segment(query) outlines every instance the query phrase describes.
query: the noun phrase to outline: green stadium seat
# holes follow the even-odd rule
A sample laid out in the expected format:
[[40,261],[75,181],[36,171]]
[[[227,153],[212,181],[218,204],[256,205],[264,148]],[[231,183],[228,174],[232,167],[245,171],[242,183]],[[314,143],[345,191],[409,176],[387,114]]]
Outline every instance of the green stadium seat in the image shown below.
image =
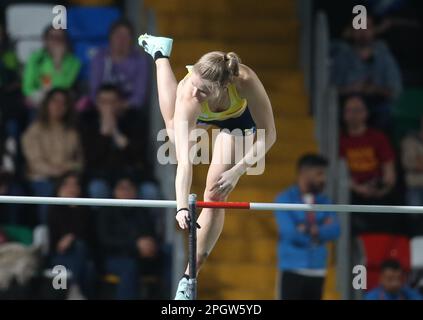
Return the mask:
[[21,244],[29,246],[32,244],[33,240],[33,235],[32,230],[26,227],[19,226],[15,225],[4,225],[6,226],[2,226],[2,231],[3,229],[9,241],[21,243]]

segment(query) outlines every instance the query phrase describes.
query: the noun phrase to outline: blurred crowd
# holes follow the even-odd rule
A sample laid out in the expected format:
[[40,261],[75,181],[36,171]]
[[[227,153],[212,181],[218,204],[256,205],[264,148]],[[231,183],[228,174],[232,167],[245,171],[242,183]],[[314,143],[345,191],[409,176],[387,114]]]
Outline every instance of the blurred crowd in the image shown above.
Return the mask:
[[[423,46],[413,43],[413,39],[421,36],[423,8],[414,0],[377,1],[369,1],[368,7],[367,28],[355,30],[350,24],[331,42],[331,82],[338,89],[341,115],[340,157],[346,161],[350,176],[350,204],[367,205],[400,205],[423,206],[423,79],[421,75]],[[357,213],[351,216],[351,230],[354,241],[353,255],[361,257],[370,272],[366,299],[421,299],[418,293],[403,285],[413,286],[418,290],[422,290],[421,263],[423,228],[423,219],[422,215]],[[377,287],[380,273],[380,283]]]
[[[72,50],[75,44],[66,30],[53,28],[48,20],[42,36],[42,47],[32,52],[24,62],[18,58],[4,21],[0,26],[0,195],[113,198],[120,199],[160,199],[160,187],[155,178],[153,163],[154,155],[148,142],[151,74],[149,59],[137,48],[134,28],[128,20],[118,16],[110,24],[106,42],[98,47],[87,63]],[[1,294],[36,296],[40,297],[44,278],[51,282],[51,268],[56,265],[65,265],[72,276],[68,296],[75,298],[98,298],[99,286],[112,286],[109,298],[127,299],[143,297],[151,297],[152,293],[145,293],[145,287],[154,280],[166,278],[166,249],[163,243],[163,221],[153,209],[112,208],[61,206],[29,206],[10,204],[0,206],[0,245],[2,252],[17,253],[16,242],[25,243],[25,234],[41,234],[41,247],[46,247],[35,267],[40,276],[35,285],[24,283],[11,283],[9,274],[0,273]],[[1,259],[0,264],[12,263]]]
[[[338,90],[339,95],[341,135],[339,145],[339,156],[346,161],[350,176],[350,203],[361,205],[400,205],[423,206],[423,156],[423,90],[422,63],[423,45],[417,40],[423,34],[423,9],[421,1],[407,0],[393,0],[389,1],[369,0],[364,3],[367,9],[367,28],[355,30],[347,18],[348,23],[337,23],[334,10],[328,10],[333,28],[331,46],[331,82]],[[353,242],[352,261],[357,264],[363,261],[369,271],[367,299],[416,299],[420,297],[404,286],[412,286],[422,294],[421,260],[423,228],[423,219],[422,215],[364,213],[351,215],[351,231]],[[356,1],[348,1],[349,5],[363,4]]]
[[[423,79],[412,76],[414,68],[418,68],[421,62],[413,66],[407,66],[400,61],[405,57],[390,49],[403,45],[396,37],[389,41],[384,39],[385,34],[399,32],[403,36],[422,33],[419,21],[410,20],[406,22],[400,19],[403,11],[397,9],[389,15],[369,16],[367,20],[367,29],[356,30],[351,27],[346,29],[341,40],[334,40],[332,44],[332,82],[338,89],[341,105],[341,122],[342,134],[340,138],[340,156],[346,160],[351,175],[351,203],[356,204],[390,204],[423,205],[422,180],[423,157],[420,149],[423,145],[423,109],[418,97],[423,91]],[[377,231],[407,233],[411,235],[423,234],[423,220],[414,221],[415,216],[405,216],[401,221],[399,215],[384,216],[383,218],[367,214],[354,216],[354,232]],[[403,115],[408,113],[413,107],[417,112],[408,114],[410,122],[404,122]],[[419,55],[421,51],[417,50],[410,54]],[[410,91],[418,94],[410,98]],[[405,7],[408,1],[403,1]]]
[[[350,204],[363,205],[400,205],[423,206],[423,92],[422,61],[423,47],[418,40],[422,34],[423,8],[420,1],[408,0],[394,0],[388,1],[370,0],[365,2],[367,10],[367,29],[353,29],[351,8],[364,2],[351,0],[337,3],[323,0],[314,2],[327,13],[331,32],[330,57],[330,81],[339,94],[340,118],[339,156],[346,162],[350,180]],[[327,212],[320,213],[277,211],[275,215],[279,232],[278,250],[280,277],[278,285],[280,299],[322,299],[325,280],[330,268],[336,267],[328,257],[329,253],[327,244],[338,239],[343,232],[351,235],[351,269],[356,265],[365,265],[367,272],[366,291],[350,289],[352,298],[387,300],[422,299],[423,289],[423,215],[358,213],[351,215],[351,230],[342,230],[335,214]],[[310,154],[298,160],[298,178],[296,184],[280,193],[275,202],[325,204],[334,201],[323,196],[327,163],[322,156]]]

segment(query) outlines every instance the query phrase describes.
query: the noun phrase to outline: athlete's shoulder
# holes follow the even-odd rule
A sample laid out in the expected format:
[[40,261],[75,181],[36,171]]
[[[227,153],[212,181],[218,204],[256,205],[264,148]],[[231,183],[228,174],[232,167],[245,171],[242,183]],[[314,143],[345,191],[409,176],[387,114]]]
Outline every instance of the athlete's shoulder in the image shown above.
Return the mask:
[[181,81],[178,85],[177,89],[176,104],[176,109],[180,112],[187,114],[196,114],[200,112],[200,107],[199,109],[200,104],[196,98],[192,96],[192,92],[190,86],[185,82]]
[[248,82],[256,78],[257,78],[257,74],[255,73],[253,69],[248,66],[244,64],[240,64],[239,69],[239,75],[238,77],[239,81],[244,82]]
[[260,80],[258,76],[253,69],[246,65],[242,64],[241,63],[239,70],[239,75],[237,78],[237,87],[241,89],[241,90],[244,89],[248,90],[253,86],[258,85],[256,84],[260,82]]
[[191,98],[190,91],[190,87],[187,80],[188,80],[187,77],[185,77],[178,83],[177,90],[177,99],[181,99],[186,100]]

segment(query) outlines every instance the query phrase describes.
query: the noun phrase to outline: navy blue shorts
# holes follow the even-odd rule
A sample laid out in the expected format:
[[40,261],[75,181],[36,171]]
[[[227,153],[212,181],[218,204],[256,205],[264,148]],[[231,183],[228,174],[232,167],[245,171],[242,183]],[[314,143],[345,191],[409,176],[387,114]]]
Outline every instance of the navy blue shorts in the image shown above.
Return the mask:
[[197,120],[197,124],[203,125],[214,125],[221,129],[228,129],[231,133],[235,129],[239,129],[242,131],[242,135],[247,135],[256,131],[256,125],[249,111],[248,106],[243,113],[239,117],[235,118],[231,118],[224,120],[215,120],[209,121]]

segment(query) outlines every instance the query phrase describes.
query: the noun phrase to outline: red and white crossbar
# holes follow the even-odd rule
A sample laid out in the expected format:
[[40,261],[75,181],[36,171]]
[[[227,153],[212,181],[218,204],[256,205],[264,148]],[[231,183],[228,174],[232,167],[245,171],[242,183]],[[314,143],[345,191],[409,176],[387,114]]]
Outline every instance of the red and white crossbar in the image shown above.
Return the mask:
[[[211,208],[242,209],[262,211],[328,211],[343,213],[353,212],[370,213],[402,213],[423,214],[423,206],[394,206],[346,205],[340,204],[336,205],[324,204],[315,204],[311,205],[305,204],[281,203],[242,202],[212,202],[196,201],[196,208]],[[84,198],[39,197],[19,196],[0,196],[0,203],[29,204],[62,205],[102,206],[125,207],[139,207],[162,208],[176,208],[176,201],[172,200],[146,200],[108,199]]]

